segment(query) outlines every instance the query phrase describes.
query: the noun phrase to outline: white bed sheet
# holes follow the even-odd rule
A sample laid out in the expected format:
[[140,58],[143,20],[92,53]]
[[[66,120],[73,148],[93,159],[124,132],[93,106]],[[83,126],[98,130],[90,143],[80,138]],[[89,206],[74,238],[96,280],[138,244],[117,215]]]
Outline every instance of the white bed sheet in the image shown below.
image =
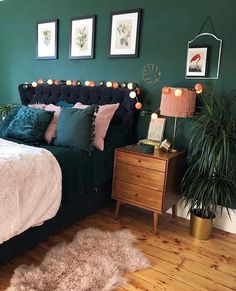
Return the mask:
[[60,167],[56,159],[50,152],[45,149],[19,144],[2,139],[0,139],[0,244],[14,236],[19,234],[31,227],[39,225],[45,221],[55,216],[60,206],[62,191],[62,177]]

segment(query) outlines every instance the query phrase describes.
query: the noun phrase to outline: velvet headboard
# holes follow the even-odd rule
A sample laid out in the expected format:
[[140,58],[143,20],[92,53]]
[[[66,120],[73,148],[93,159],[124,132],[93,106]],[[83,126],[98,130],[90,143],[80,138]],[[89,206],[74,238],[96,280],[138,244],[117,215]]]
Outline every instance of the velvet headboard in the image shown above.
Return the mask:
[[129,97],[130,90],[127,88],[111,88],[103,86],[99,86],[91,87],[81,85],[71,86],[63,84],[64,85],[46,85],[48,84],[39,85],[36,87],[29,86],[25,86],[25,84],[20,84],[18,87],[21,100],[22,104],[25,105],[37,103],[51,104],[55,104],[60,101],[64,101],[68,103],[74,103],[79,102],[90,105],[95,104],[101,105],[108,104],[121,103],[113,118],[112,123],[118,125],[122,125],[126,130],[131,131],[133,127],[134,121],[138,111],[135,107],[136,100]]

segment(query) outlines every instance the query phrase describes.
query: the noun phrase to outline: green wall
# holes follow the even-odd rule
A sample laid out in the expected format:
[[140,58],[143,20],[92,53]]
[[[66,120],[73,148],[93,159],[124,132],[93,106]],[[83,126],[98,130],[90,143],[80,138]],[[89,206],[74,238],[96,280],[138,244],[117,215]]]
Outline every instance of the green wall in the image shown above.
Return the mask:
[[[236,24],[236,0],[219,1],[213,0],[131,0],[121,0],[117,1],[103,0],[4,0],[0,5],[0,103],[13,102],[19,102],[17,87],[18,84],[26,81],[31,82],[39,78],[48,79],[79,79],[83,81],[90,79],[96,81],[102,80],[133,81],[139,84],[143,90],[144,102],[144,109],[153,110],[159,106],[162,86],[183,86],[192,87],[197,80],[185,80],[186,48],[187,41],[193,38],[199,31],[207,16],[211,16],[217,36],[223,39],[223,46],[220,73],[220,77],[215,83],[217,91],[229,96],[236,87],[236,63],[234,58],[236,49],[236,39],[234,31]],[[142,8],[140,47],[139,58],[122,58],[112,59],[108,57],[110,22],[110,12],[133,8]],[[92,15],[97,15],[95,45],[95,59],[87,60],[68,60],[70,21],[70,17]],[[35,55],[36,49],[35,45],[36,39],[36,21],[59,18],[59,56],[57,60],[36,60]],[[144,64],[155,64],[161,69],[161,77],[158,83],[151,85],[144,82],[141,75]],[[186,120],[179,128],[177,138],[177,145],[184,147],[188,144],[188,132],[192,121]],[[147,133],[148,123],[148,116],[139,119],[138,130],[139,139],[145,137]],[[173,121],[170,117],[167,121],[165,136],[171,138]],[[208,24],[204,31],[213,32]]]
[[[48,79],[79,79],[83,81],[90,79],[97,81],[102,80],[133,81],[138,83],[143,90],[144,102],[144,109],[153,110],[159,107],[161,88],[165,86],[193,86],[198,80],[185,80],[186,48],[186,43],[198,33],[207,16],[211,17],[217,35],[223,39],[223,45],[220,77],[215,83],[217,90],[227,95],[236,88],[235,78],[236,74],[236,63],[234,57],[236,49],[236,39],[233,34],[233,29],[236,25],[236,0],[226,0],[220,5],[220,1],[210,0],[183,0],[179,1],[173,0],[123,0],[117,1],[101,0],[97,1],[91,0],[6,0],[0,3],[0,103],[13,102],[19,102],[17,88],[18,84],[26,81],[31,82],[39,78]],[[142,8],[140,51],[139,58],[120,58],[114,59],[108,57],[110,17],[110,12],[133,8]],[[70,23],[70,17],[92,15],[97,15],[95,46],[95,59],[87,60],[68,60]],[[36,49],[35,45],[36,39],[36,21],[55,18],[59,19],[59,56],[57,60],[36,60],[35,55]],[[155,64],[161,69],[161,77],[158,83],[152,85],[145,83],[142,79],[142,70],[145,64]],[[187,144],[187,133],[190,121],[185,121],[179,129],[177,144],[183,146]],[[138,130],[140,138],[146,136],[148,124],[148,117],[144,117],[139,121]],[[171,138],[173,120],[168,118],[165,136]],[[212,32],[211,26],[207,24],[204,31]]]

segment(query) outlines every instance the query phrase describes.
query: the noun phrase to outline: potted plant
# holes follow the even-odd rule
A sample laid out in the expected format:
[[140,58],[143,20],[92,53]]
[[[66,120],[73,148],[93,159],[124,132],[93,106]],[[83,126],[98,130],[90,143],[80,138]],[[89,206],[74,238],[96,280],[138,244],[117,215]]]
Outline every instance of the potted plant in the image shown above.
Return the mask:
[[12,109],[13,108],[17,105],[15,104],[7,104],[5,105],[0,105],[0,120],[4,119],[9,113]]
[[185,206],[189,206],[191,215],[190,222],[190,233],[195,237],[199,239],[208,239],[212,231],[213,220],[216,215],[217,206],[220,205],[221,209],[225,206],[230,218],[231,199],[236,193],[236,188],[235,175],[233,167],[233,153],[236,147],[236,122],[232,113],[232,107],[226,99],[222,97],[216,97],[212,95],[208,95],[200,94],[201,107],[198,112],[194,115],[189,149],[187,159],[187,170],[182,182],[182,188],[183,198],[185,202]]

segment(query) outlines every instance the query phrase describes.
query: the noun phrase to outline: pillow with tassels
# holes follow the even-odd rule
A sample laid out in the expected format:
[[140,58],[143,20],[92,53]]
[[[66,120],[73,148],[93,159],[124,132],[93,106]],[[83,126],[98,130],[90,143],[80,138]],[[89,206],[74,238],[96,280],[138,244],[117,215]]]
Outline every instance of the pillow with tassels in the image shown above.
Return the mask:
[[94,112],[98,111],[98,106],[92,105],[85,109],[69,108],[62,108],[58,121],[57,133],[56,138],[54,144],[57,146],[61,146],[74,148],[82,150],[91,153],[93,149],[94,129],[94,125],[95,117]]

